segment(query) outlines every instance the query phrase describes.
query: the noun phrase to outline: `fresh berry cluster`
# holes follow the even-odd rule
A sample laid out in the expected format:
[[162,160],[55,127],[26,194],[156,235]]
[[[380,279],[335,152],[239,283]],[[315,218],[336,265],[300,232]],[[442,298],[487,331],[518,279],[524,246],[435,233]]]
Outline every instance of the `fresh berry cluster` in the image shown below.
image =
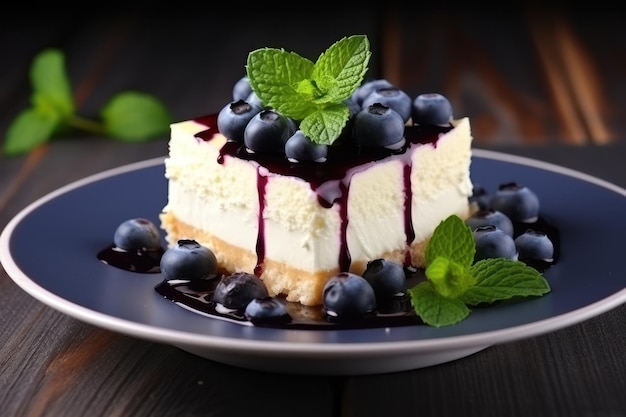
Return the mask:
[[[537,261],[552,262],[554,257],[554,244],[546,232],[536,227],[539,216],[540,201],[536,193],[527,186],[514,182],[501,184],[491,196],[482,185],[475,184],[473,194],[469,201],[475,205],[476,210],[465,222],[473,231],[476,246],[475,261],[488,258],[504,258],[529,262]],[[516,234],[514,224],[521,225],[522,232]]]
[[[405,144],[404,132],[406,124],[439,125],[448,126],[452,119],[452,106],[447,98],[437,93],[420,94],[413,99],[408,94],[385,79],[373,79],[362,84],[345,103],[351,112],[344,129],[343,137],[359,146],[376,146],[397,149]],[[265,106],[252,89],[246,76],[235,82],[232,93],[233,101],[223,107],[218,114],[217,125],[220,132],[229,140],[244,144],[247,150],[254,153],[282,153],[291,162],[306,161],[325,162],[329,145],[315,142],[299,129],[298,121],[285,116],[270,106]]]

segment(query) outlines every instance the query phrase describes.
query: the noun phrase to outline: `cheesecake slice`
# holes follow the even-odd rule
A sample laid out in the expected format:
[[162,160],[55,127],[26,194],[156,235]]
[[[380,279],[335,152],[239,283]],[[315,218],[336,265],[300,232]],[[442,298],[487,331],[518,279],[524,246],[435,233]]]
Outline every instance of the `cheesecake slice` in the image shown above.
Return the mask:
[[322,304],[323,288],[329,278],[342,270],[361,274],[370,260],[387,257],[406,266],[423,267],[425,247],[436,226],[452,213],[466,219],[469,215],[468,199],[473,191],[470,175],[472,137],[469,118],[461,118],[443,126],[407,124],[404,135],[405,144],[398,149],[370,148],[339,142],[329,147],[326,162],[303,161],[293,162],[280,155],[252,153],[242,143],[229,140],[218,131],[217,113],[172,124],[168,155],[165,161],[165,174],[168,181],[168,201],[161,214],[162,225],[170,245],[181,239],[194,239],[215,252],[221,273],[246,272],[255,274],[263,280],[270,294],[283,296],[289,301],[311,306]]

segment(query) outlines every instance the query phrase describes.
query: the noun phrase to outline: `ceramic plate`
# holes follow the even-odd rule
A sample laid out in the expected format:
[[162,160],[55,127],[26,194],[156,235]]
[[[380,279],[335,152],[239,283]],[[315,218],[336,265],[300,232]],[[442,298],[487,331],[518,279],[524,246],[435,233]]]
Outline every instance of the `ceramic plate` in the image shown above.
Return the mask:
[[96,254],[112,242],[113,232],[122,221],[134,217],[146,217],[158,224],[158,214],[166,202],[167,188],[162,157],[113,169],[70,184],[32,203],[11,220],[0,236],[0,259],[9,276],[27,293],[49,306],[87,323],[135,337],[171,345],[212,360],[258,370],[306,374],[362,374],[401,371],[433,365],[465,357],[490,346],[550,332],[586,320],[626,302],[626,278],[621,262],[624,257],[622,241],[626,233],[626,190],[585,174],[542,162],[495,152],[474,150],[471,179],[492,191],[503,182],[516,181],[528,186],[538,194],[542,204],[541,214],[561,230],[560,262],[544,273],[553,291],[544,297],[474,309],[468,318],[456,325],[440,328],[417,326],[348,330],[288,330],[245,326],[199,315],[163,298],[153,288],[163,280],[161,274],[140,274],[119,269],[100,262]]

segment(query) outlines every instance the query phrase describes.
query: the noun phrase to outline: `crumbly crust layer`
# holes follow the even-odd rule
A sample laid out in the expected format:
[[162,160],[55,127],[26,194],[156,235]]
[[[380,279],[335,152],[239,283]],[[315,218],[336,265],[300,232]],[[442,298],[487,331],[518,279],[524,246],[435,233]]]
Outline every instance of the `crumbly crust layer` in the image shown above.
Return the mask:
[[[300,303],[307,306],[322,305],[323,289],[328,279],[339,272],[338,268],[329,270],[307,271],[283,262],[278,262],[271,259],[265,259],[260,277],[264,282],[270,294],[284,296],[287,301]],[[174,245],[179,239],[192,239],[209,248],[215,253],[218,263],[220,273],[227,274],[238,272],[253,273],[257,264],[257,253],[234,246],[211,234],[182,222],[171,212],[163,212],[160,217],[162,228],[167,231],[167,240],[169,245]],[[410,250],[413,265],[417,267],[423,267],[424,251],[427,241],[412,244]],[[404,263],[405,255],[404,251],[395,251],[390,253],[382,254],[378,257],[393,260],[400,263]],[[367,260],[353,260],[350,271],[359,275],[363,273],[367,265]]]

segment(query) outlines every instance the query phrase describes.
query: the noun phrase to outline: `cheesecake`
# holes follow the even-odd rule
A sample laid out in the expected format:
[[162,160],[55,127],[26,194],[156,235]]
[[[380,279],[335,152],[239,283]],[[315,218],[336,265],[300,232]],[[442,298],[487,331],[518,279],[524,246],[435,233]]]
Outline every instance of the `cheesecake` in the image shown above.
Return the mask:
[[[242,272],[255,274],[263,280],[270,294],[307,306],[322,305],[324,285],[332,276],[345,271],[362,274],[370,261],[382,258],[393,260],[409,268],[424,267],[424,252],[429,239],[440,222],[453,214],[466,219],[470,214],[469,197],[473,194],[470,176],[472,134],[469,118],[448,118],[428,124],[428,110],[419,116],[415,113],[401,117],[393,109],[395,102],[383,102],[390,92],[381,90],[381,96],[374,104],[356,103],[356,98],[366,84],[359,81],[359,87],[340,97],[348,105],[348,99],[355,99],[357,108],[349,111],[348,121],[330,141],[324,132],[324,157],[299,160],[287,157],[284,151],[285,141],[305,129],[308,123],[290,116],[286,135],[276,141],[284,148],[274,152],[254,148],[243,133],[233,134],[220,123],[220,111],[172,124],[165,169],[168,186],[168,198],[160,216],[169,246],[183,239],[192,239],[211,249],[216,257],[221,275]],[[255,97],[264,103],[258,106],[240,98],[230,103],[231,107],[246,105],[256,115],[273,112],[276,118],[285,110],[279,99],[273,104],[262,83],[251,83]],[[368,117],[392,114],[395,125],[393,130],[366,129],[370,122],[357,122],[356,117],[362,112]],[[398,136],[390,147],[387,138],[376,147],[376,135],[389,136],[391,131]],[[359,123],[368,131],[357,141]],[[249,75],[254,79],[254,65],[248,59]],[[305,130],[307,137],[314,134]]]

